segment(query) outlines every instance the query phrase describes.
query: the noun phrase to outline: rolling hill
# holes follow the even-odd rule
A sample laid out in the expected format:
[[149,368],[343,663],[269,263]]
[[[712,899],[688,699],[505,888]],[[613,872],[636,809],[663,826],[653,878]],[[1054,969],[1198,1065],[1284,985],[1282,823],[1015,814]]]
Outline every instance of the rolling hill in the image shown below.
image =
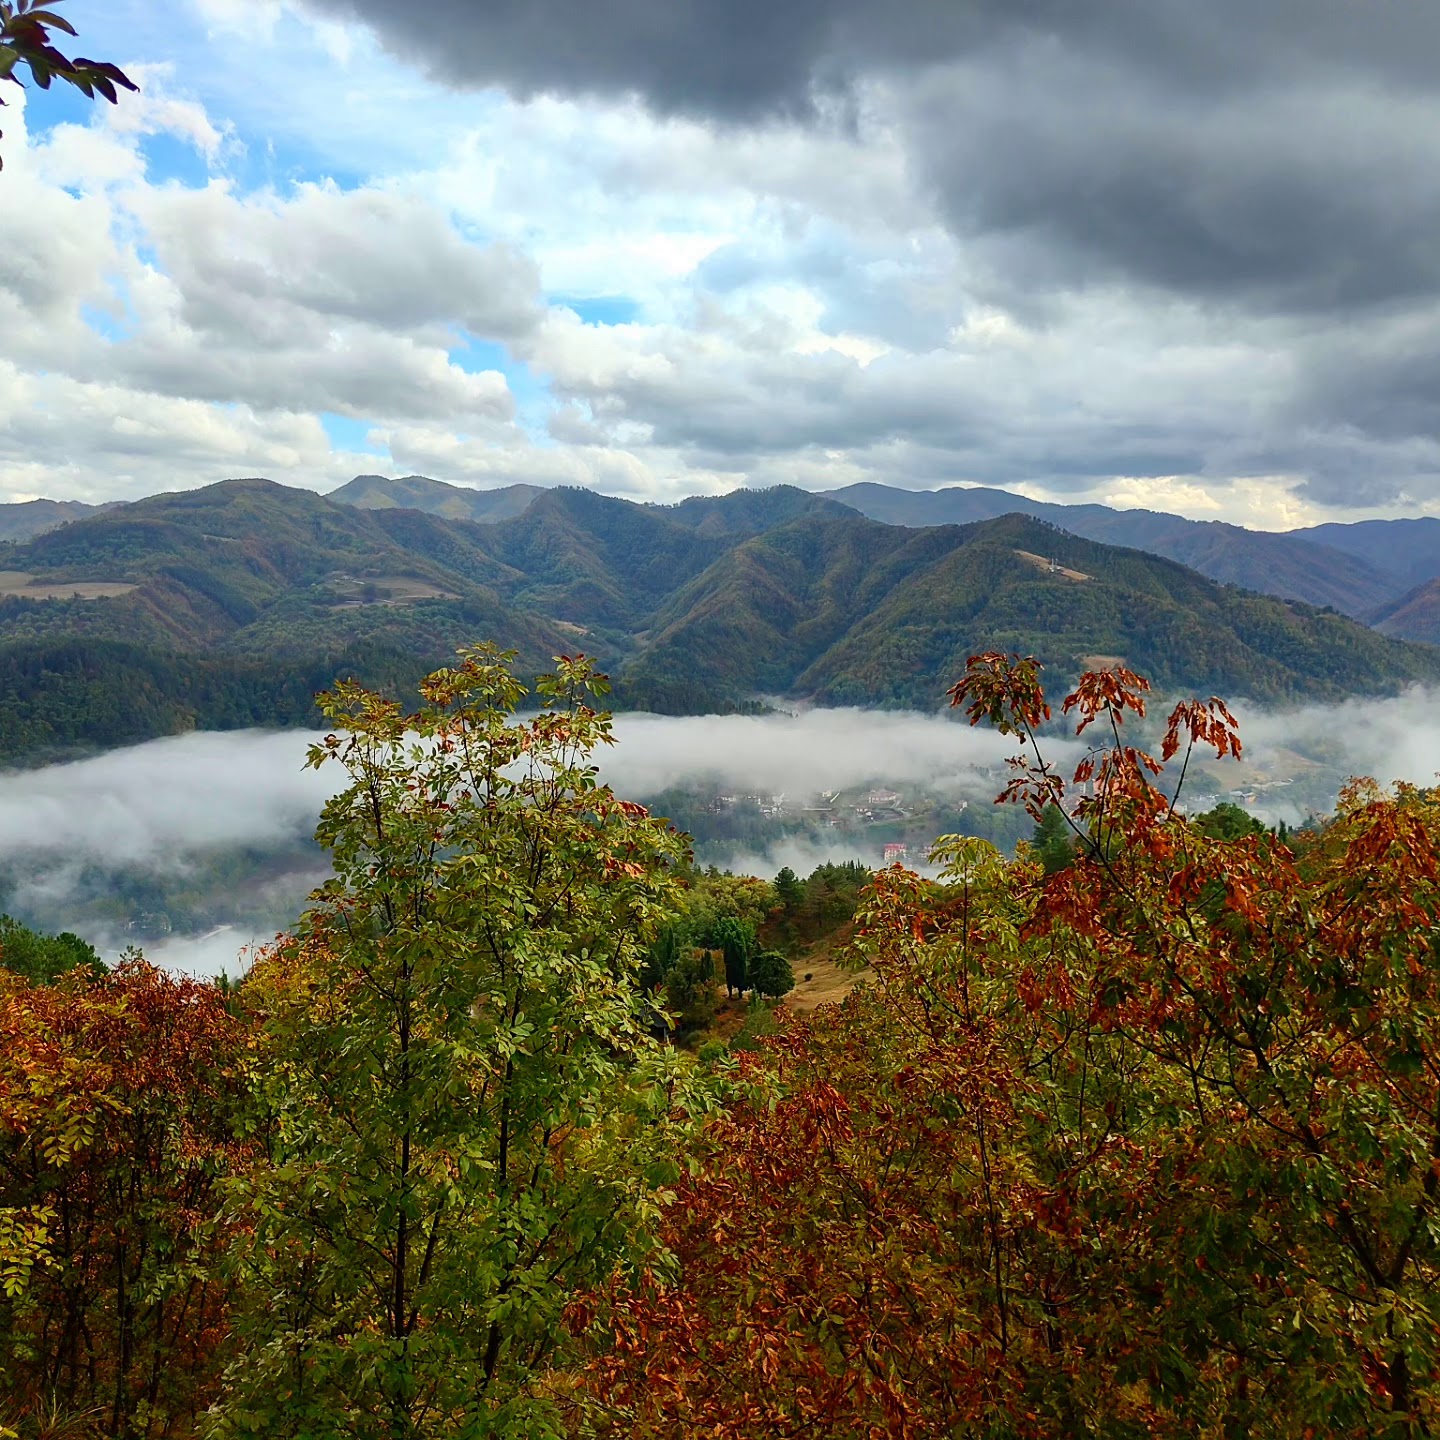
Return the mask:
[[487,490],[458,486],[416,475],[391,479],[378,475],[360,475],[328,494],[334,502],[371,510],[409,508],[451,519],[461,519],[484,523],[508,519],[522,513],[535,498],[544,492],[541,487],[521,483]]
[[663,608],[645,645],[620,674],[629,691],[666,698],[669,686],[708,687],[723,697],[741,676],[756,688],[834,703],[934,706],[972,651],[994,647],[1032,653],[1067,675],[1099,658],[1120,657],[1164,688],[1201,690],[1262,699],[1328,698],[1383,689],[1399,681],[1440,679],[1440,654],[1385,640],[1346,617],[1218,584],[1160,557],[1080,539],[1025,516],[1013,515],[968,526],[905,530],[856,517],[780,527],[727,553]]
[[1335,614],[1221,585],[1173,561],[1072,536],[1039,519],[1013,514],[969,525],[908,528],[871,521],[837,502],[787,488],[691,499],[675,506],[640,505],[576,489],[545,490],[508,518],[479,522],[401,506],[365,507],[251,478],[133,502],[0,548],[0,761],[31,759],[188,728],[314,722],[310,694],[340,672],[402,688],[467,642],[488,638],[518,651],[520,668],[534,674],[559,652],[583,648],[616,676],[616,704],[680,712],[751,707],[766,692],[855,704],[937,706],[971,650],[996,646],[1032,652],[1069,674],[1091,657],[1122,657],[1163,686],[1275,699],[1381,692],[1415,679],[1440,679],[1440,652],[1387,638]]
[[109,505],[95,506],[76,501],[56,501],[42,498],[24,502],[0,504],[0,542],[23,540],[48,531],[90,514],[113,507]]
[[1344,552],[1383,573],[1393,588],[1392,598],[1398,599],[1402,593],[1440,575],[1440,520],[1431,516],[1411,519],[1377,520],[1340,524],[1327,524],[1289,533]]
[[[1383,548],[1338,544],[1333,532],[1357,529],[1350,526],[1324,526],[1316,530],[1279,533],[1255,531],[1223,522],[1199,521],[1147,510],[1119,510],[1095,504],[1067,505],[1039,502],[996,488],[954,486],[932,491],[906,491],[869,482],[829,492],[829,497],[886,524],[913,526],[973,523],[1015,512],[1046,520],[1075,535],[1111,545],[1140,549],[1181,563],[1217,581],[1321,607],[1328,606],[1357,618],[1394,598],[1414,580],[1401,584],[1384,558]],[[1440,573],[1440,535],[1438,531],[1431,549],[1434,573]],[[1373,522],[1381,525],[1420,522]]]
[[1374,627],[1386,636],[1411,642],[1440,646],[1440,578],[1425,581],[1395,602],[1380,609],[1367,618]]

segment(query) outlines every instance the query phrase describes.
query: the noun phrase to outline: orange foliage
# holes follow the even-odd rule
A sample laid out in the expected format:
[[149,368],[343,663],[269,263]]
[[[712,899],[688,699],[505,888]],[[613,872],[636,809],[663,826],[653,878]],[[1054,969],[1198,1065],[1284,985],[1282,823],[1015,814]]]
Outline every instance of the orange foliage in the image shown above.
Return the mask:
[[218,1182],[246,1153],[231,1133],[237,1119],[236,1061],[241,1031],[216,986],[171,976],[137,960],[105,976],[76,970],[52,986],[30,985],[0,970],[0,1218],[10,1217],[8,1256],[0,1233],[0,1342],[7,1385],[0,1420],[58,1412],[85,1417],[95,1433],[110,1436],[185,1435],[212,1395],[226,1329],[227,1286],[216,1265],[225,1239],[214,1226]]
[[[1347,791],[1338,820],[1297,854],[1270,836],[1219,842],[1194,831],[1150,781],[1159,765],[1123,738],[1125,712],[1143,716],[1146,684],[1119,670],[1085,677],[1063,709],[1109,734],[1079,773],[1105,782],[1072,811],[1082,843],[1076,863],[1053,876],[958,838],[938,846],[939,883],[894,868],[879,874],[859,918],[867,978],[844,1004],[790,1025],[747,1065],[732,1108],[708,1127],[666,1215],[674,1266],[589,1298],[572,1319],[601,1346],[588,1387],[614,1434],[730,1437],[1115,1436],[1432,1434],[1440,1413],[1440,795],[1407,787]],[[1033,662],[978,656],[953,698],[1031,745],[1010,795],[1027,803],[1064,795],[1065,782],[1044,760],[1035,730],[1048,711]],[[1167,724],[1165,758],[1198,744],[1238,754],[1234,717],[1216,700],[1178,705]]]

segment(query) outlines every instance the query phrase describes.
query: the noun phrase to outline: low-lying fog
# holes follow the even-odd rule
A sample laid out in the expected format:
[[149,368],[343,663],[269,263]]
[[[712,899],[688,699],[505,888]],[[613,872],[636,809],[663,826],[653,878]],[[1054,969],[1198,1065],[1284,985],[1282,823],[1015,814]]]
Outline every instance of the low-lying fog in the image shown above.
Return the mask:
[[[316,772],[302,768],[310,734],[293,732],[194,733],[112,752],[84,761],[0,775],[0,904],[46,929],[74,928],[112,957],[128,943],[141,943],[150,957],[173,968],[206,973],[238,968],[241,947],[268,938],[298,910],[325,863],[308,842],[319,809],[340,778],[338,766]],[[797,715],[698,717],[619,716],[615,728],[618,744],[598,757],[603,777],[623,795],[642,801],[676,790],[755,797],[755,804],[783,792],[792,808],[810,804],[816,795],[882,786],[948,801],[986,805],[997,789],[997,772],[1016,742],[938,715],[816,708]],[[1237,798],[1261,818],[1297,823],[1328,805],[1340,780],[1353,773],[1429,784],[1440,769],[1440,693],[1414,690],[1399,698],[1279,712],[1239,710],[1246,749],[1242,766],[1192,776],[1188,792]],[[786,863],[803,875],[823,860],[857,859],[877,864],[874,843],[821,828],[756,844],[711,842],[700,855],[707,862],[769,876]],[[192,911],[209,923],[158,934],[143,913],[148,887],[168,893],[189,883],[199,896]],[[1045,747],[1057,764],[1074,763],[1077,742],[1056,737]],[[107,885],[130,897],[104,911]],[[125,905],[142,913],[140,921],[124,918]]]

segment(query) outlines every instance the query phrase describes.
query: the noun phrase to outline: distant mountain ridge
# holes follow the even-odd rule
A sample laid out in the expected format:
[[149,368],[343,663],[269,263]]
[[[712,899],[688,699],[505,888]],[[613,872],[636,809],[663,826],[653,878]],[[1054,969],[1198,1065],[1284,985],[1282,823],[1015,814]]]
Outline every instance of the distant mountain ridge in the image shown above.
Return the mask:
[[464,519],[479,523],[487,523],[511,518],[522,513],[545,489],[524,483],[483,490],[453,485],[418,475],[392,478],[367,473],[359,476],[328,494],[331,501],[364,509],[412,508],[453,519]]
[[1440,646],[1440,578],[1427,580],[1393,603],[1372,613],[1367,619],[1380,633],[1403,640]]
[[[1385,692],[1413,680],[1440,680],[1440,650],[1404,645],[1330,612],[1222,586],[1165,558],[1076,537],[1042,520],[1015,514],[970,525],[904,529],[868,519],[832,499],[786,487],[691,499],[674,506],[641,505],[579,489],[542,490],[511,516],[479,523],[406,506],[362,507],[254,478],[151,498],[81,518],[0,551],[0,762],[198,726],[314,723],[307,690],[341,672],[401,690],[468,640],[491,639],[518,652],[521,669],[534,674],[554,654],[584,648],[615,676],[617,705],[685,713],[743,707],[774,691],[836,703],[937,706],[970,650],[994,646],[1032,651],[1067,675],[1102,657],[1124,657],[1163,686],[1282,700]],[[420,486],[430,502],[449,498]]]
[[[1333,609],[1361,620],[1386,613],[1411,590],[1440,575],[1440,518],[1326,524],[1288,532],[1262,532],[1223,522],[1191,520],[1161,512],[1034,501],[1006,490],[955,485],[922,492],[866,482],[809,496],[888,524],[909,527],[974,523],[1016,512],[1045,520],[1084,538],[1141,549],[1184,564],[1217,581]],[[520,517],[549,490],[522,482],[485,491],[421,476],[359,475],[328,495],[332,501],[370,511],[412,509],[445,518],[489,525]],[[73,502],[34,501],[0,507],[0,541],[24,539],[94,512],[96,508]],[[714,535],[753,502],[745,498],[770,492],[741,489],[730,493],[730,508],[716,512],[709,497],[695,497],[672,504],[644,507]],[[791,513],[798,516],[805,492],[791,490]],[[1386,623],[1391,634],[1408,623],[1397,611]],[[1408,638],[1427,641],[1428,633],[1406,631]],[[766,523],[778,523],[780,514],[771,509]]]
[[[1322,607],[1328,606],[1357,618],[1396,598],[1416,580],[1397,575],[1386,559],[1383,543],[1374,546],[1345,544],[1341,536],[1360,527],[1343,525],[1323,526],[1309,531],[1261,532],[1223,522],[1197,521],[1149,510],[1121,510],[1094,504],[1065,505],[1034,501],[1007,491],[982,487],[950,487],[933,491],[906,491],[866,482],[827,493],[830,497],[884,523],[912,526],[972,523],[1014,512],[1044,519],[1080,537],[1144,550],[1184,564],[1218,581]],[[1440,521],[1435,521],[1436,533],[1429,553],[1430,575],[1440,574]],[[1380,521],[1360,525],[1401,526],[1426,522]]]
[[[1042,519],[1083,538],[1139,549],[1176,561],[1222,583],[1337,610],[1362,621],[1393,603],[1417,584],[1440,575],[1440,518],[1336,523],[1287,532],[1254,531],[1226,522],[1192,520],[1163,512],[1038,501],[998,488],[957,486],[918,492],[867,481],[834,490],[812,494],[883,523],[911,528],[974,523],[1016,513]],[[367,475],[332,493],[331,499],[357,504],[407,504],[435,513],[487,521],[519,515],[542,491],[522,484],[493,491],[475,491],[416,476],[390,481]],[[676,504],[650,507],[684,521],[687,507],[703,507],[706,497],[693,497]],[[740,490],[734,496],[762,493]]]
[[76,501],[57,501],[41,498],[29,501],[0,504],[0,542],[23,540],[59,527],[74,520],[107,509],[120,502],[92,505]]
[[1334,698],[1388,684],[1386,677],[1428,680],[1440,673],[1440,654],[1385,642],[1346,617],[1217,584],[1173,561],[1076,537],[1037,519],[1013,514],[969,525],[903,529],[856,517],[781,526],[727,552],[661,610],[646,646],[621,674],[642,692],[684,682],[724,693],[727,679],[746,674],[761,688],[829,703],[934,705],[942,677],[959,674],[969,653],[987,647],[1033,653],[1064,675],[1120,657],[1164,689],[1194,689],[1262,699]]

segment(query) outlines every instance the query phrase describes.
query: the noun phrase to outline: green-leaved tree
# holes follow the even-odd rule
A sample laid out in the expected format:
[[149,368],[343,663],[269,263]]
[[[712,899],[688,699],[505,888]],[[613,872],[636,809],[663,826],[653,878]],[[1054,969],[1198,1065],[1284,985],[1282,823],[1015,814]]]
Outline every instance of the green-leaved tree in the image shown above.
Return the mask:
[[773,950],[760,952],[749,964],[748,975],[751,987],[757,994],[772,998],[778,998],[790,992],[795,986],[794,974],[789,960],[783,953]]
[[722,951],[727,993],[738,995],[743,993],[747,987],[747,965],[754,946],[754,931],[735,917],[725,916],[715,923],[712,933],[713,945]]
[[241,1266],[249,1307],[238,1321],[241,1354],[211,1425],[211,1435],[409,1440],[556,1434],[555,1402],[543,1376],[565,1366],[563,1312],[575,1293],[644,1255],[675,1138],[666,1132],[677,1075],[668,1048],[650,1039],[638,971],[659,923],[669,912],[682,839],[598,783],[591,752],[610,741],[610,719],[588,703],[607,686],[584,662],[566,659],[538,685],[539,714],[521,721],[512,714],[525,692],[509,672],[510,656],[482,646],[422,685],[426,706],[415,714],[347,682],[321,700],[335,733],[311,751],[310,764],[342,767],[350,782],[325,809],[318,836],[331,850],[337,875],[318,893],[296,937],[259,966],[247,989],[266,1017],[256,1080],[272,1154],[233,1197],[253,1232]]

